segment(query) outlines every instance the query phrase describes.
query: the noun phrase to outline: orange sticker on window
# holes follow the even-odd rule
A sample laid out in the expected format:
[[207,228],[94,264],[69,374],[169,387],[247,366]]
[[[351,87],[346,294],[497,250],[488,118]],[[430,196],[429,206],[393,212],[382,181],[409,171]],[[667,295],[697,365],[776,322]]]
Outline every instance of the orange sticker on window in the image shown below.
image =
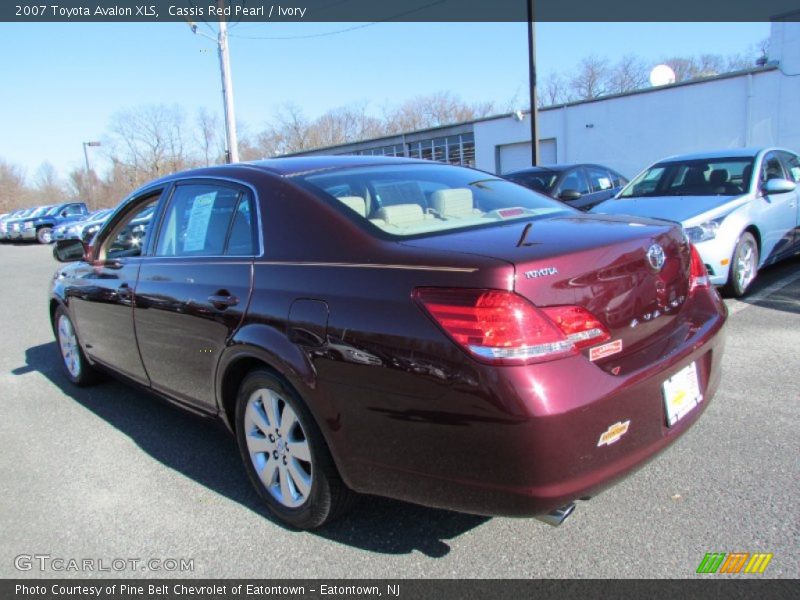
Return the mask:
[[621,352],[623,347],[623,343],[621,339],[619,339],[590,349],[590,360],[595,361],[614,354]]

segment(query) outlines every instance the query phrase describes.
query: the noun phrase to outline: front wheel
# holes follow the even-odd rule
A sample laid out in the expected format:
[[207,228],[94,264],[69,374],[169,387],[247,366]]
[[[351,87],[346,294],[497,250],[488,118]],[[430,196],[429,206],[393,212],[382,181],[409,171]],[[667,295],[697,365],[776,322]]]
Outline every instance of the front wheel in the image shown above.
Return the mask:
[[745,294],[755,278],[758,269],[759,255],[758,246],[753,234],[744,231],[737,242],[732,258],[728,281],[725,287],[726,294],[735,297],[740,297]]
[[52,228],[48,227],[42,227],[37,230],[36,236],[37,240],[40,244],[49,244],[52,240]]
[[346,486],[340,477],[323,436],[308,409],[293,389],[269,370],[257,370],[250,373],[241,383],[236,406],[236,437],[247,474],[259,495],[275,515],[283,521],[300,529],[317,528],[341,515],[352,503],[355,496]]
[[81,348],[71,320],[64,309],[59,306],[55,315],[55,332],[62,359],[62,364],[70,381],[79,386],[85,386],[95,382],[98,378],[98,373],[88,362]]

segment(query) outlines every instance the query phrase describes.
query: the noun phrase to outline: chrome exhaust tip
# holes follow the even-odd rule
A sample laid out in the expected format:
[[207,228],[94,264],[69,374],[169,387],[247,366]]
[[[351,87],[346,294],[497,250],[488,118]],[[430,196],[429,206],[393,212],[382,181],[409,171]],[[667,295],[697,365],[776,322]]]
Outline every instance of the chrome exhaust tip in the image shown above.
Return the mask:
[[570,503],[562,507],[556,509],[547,514],[535,516],[535,518],[554,527],[556,527],[560,525],[571,515],[575,508],[575,503]]

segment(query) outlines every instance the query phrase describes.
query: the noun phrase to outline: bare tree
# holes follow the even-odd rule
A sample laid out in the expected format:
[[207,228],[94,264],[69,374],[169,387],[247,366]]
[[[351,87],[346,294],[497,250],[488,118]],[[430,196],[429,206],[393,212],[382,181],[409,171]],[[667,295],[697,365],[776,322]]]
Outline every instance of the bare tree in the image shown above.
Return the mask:
[[608,60],[595,56],[591,56],[582,60],[576,74],[571,80],[571,85],[572,91],[578,99],[584,100],[597,98],[607,93],[609,70]]
[[217,115],[202,107],[197,111],[196,120],[197,129],[196,134],[203,160],[204,167],[221,162],[221,158],[224,153],[224,145],[222,141],[220,126],[220,121]]
[[495,104],[491,102],[474,103],[470,104],[465,102],[459,96],[447,91],[443,91],[426,96],[419,96],[406,101],[397,107],[385,110],[384,119],[386,133],[396,133],[404,131],[411,131],[463,122],[487,116],[496,110]]
[[697,62],[695,77],[711,77],[719,74],[725,72],[725,60],[722,56],[715,54],[703,54],[698,57]]
[[731,72],[749,69],[755,67],[758,56],[753,57],[743,54],[731,54],[725,60],[724,72]]
[[682,57],[671,57],[660,62],[662,62],[671,68],[675,74],[676,83],[694,78],[697,71],[696,61],[692,58]]
[[0,159],[0,213],[4,213],[24,207],[29,205],[30,199],[29,200],[30,192],[26,186],[24,170],[17,166]]
[[257,142],[265,157],[302,151],[311,147],[308,143],[309,122],[304,116],[301,109],[296,104],[288,103],[279,109],[275,116],[274,123],[258,135]]
[[197,163],[185,147],[186,132],[185,113],[180,106],[149,105],[119,112],[112,117],[110,128],[110,138],[104,146],[111,149],[110,158],[117,168],[129,171],[128,176],[137,186],[150,179],[178,171]]
[[569,85],[563,76],[557,73],[551,72],[545,79],[543,85],[538,88],[538,102],[539,106],[550,106],[567,103],[572,100],[569,89]]
[[67,195],[67,191],[62,180],[59,178],[58,173],[54,166],[45,160],[38,168],[34,177],[34,201],[38,204],[55,204],[64,202]]
[[610,70],[607,81],[607,88],[608,93],[623,93],[645,88],[648,84],[648,69],[645,63],[639,58],[631,54],[622,57]]
[[324,147],[377,137],[383,133],[383,126],[379,119],[369,116],[366,111],[366,103],[361,103],[338,108],[328,111],[312,122],[309,126],[307,137],[307,143],[313,147]]

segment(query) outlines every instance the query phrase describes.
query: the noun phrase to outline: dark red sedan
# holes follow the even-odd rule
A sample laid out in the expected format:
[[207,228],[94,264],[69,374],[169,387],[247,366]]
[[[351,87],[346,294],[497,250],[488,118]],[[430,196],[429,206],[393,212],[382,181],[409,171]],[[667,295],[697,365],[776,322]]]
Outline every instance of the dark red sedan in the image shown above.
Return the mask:
[[[515,184],[478,171],[423,161],[369,157],[312,157],[231,165],[180,173],[149,184],[124,201],[87,248],[78,240],[59,241],[53,253],[64,263],[53,279],[49,310],[68,378],[80,386],[92,382],[100,369],[111,372],[193,412],[223,419],[235,434],[247,473],[261,497],[279,518],[302,529],[320,526],[345,510],[357,492],[382,495],[427,505],[489,515],[536,516],[557,524],[571,512],[574,500],[588,498],[645,463],[686,431],[706,408],[719,383],[726,309],[709,283],[703,264],[678,225],[654,220],[588,215]],[[152,209],[152,219],[136,218]]]

